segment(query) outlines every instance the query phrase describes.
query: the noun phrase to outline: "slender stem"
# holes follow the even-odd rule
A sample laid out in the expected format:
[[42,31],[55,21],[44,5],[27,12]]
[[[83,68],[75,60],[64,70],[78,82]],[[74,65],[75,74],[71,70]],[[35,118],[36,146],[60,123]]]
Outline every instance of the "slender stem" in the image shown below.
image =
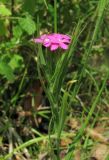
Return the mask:
[[57,33],[57,0],[54,0],[54,32]]
[[15,105],[18,99],[20,93],[22,89],[24,82],[27,72],[27,70],[28,66],[24,71],[24,73],[19,86],[18,91],[15,96],[11,99],[11,103],[13,103]]
[[[10,24],[10,38],[14,37],[13,36],[13,23],[11,19]],[[11,13],[13,17],[14,15],[14,7],[15,1],[13,0],[11,0]]]
[[47,9],[48,9],[48,6],[46,0],[44,0],[44,3]]

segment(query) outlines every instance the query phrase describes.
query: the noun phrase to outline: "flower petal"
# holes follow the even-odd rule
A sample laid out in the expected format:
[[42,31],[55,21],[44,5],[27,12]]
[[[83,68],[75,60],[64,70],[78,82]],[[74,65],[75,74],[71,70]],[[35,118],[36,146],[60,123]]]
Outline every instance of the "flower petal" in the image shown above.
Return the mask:
[[47,43],[43,43],[43,44],[45,47],[49,47],[51,44],[51,42],[45,42]]
[[43,40],[48,37],[47,36],[46,34],[42,35],[39,37]]
[[52,34],[48,35],[49,40],[50,38],[51,43],[58,43],[58,39],[53,35]]
[[35,38],[32,40],[36,43],[42,43],[43,42],[42,39],[38,38]]
[[68,44],[72,41],[69,39],[62,39],[61,41],[64,43],[68,43]]
[[64,44],[65,43],[60,43],[60,46],[61,48],[66,50],[67,48],[68,50],[68,45]]
[[67,35],[62,34],[62,38],[71,40],[71,37]]
[[50,50],[53,51],[54,51],[60,46],[57,44],[51,44]]

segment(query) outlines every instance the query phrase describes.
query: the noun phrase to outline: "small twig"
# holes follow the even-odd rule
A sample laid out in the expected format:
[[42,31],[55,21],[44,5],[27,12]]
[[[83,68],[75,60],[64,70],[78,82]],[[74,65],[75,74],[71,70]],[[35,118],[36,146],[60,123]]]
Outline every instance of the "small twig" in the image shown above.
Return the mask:
[[[12,134],[11,128],[9,128],[9,133],[8,137],[9,145],[9,152],[10,154],[13,150],[13,147]],[[11,160],[11,157],[8,159]]]
[[[11,131],[13,135],[16,139],[19,145],[23,143],[22,139],[20,137],[14,128],[11,127]],[[24,147],[23,151],[27,158],[30,159],[30,155],[26,147],[25,149]]]

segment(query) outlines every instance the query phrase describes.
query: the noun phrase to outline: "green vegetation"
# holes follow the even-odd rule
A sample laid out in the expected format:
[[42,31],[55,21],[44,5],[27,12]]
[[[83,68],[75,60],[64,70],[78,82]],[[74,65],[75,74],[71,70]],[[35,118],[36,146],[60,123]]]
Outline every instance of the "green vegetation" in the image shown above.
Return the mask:
[[[108,58],[109,46],[109,1],[107,0],[51,0],[23,0],[1,0],[0,3],[0,85],[0,160],[6,160],[10,159],[21,160],[78,160],[89,160],[93,159],[102,160],[109,160],[109,150],[108,146],[109,142],[108,138],[109,128],[109,98],[109,62]],[[69,35],[72,39],[70,44],[68,50],[63,50],[59,48],[55,51],[51,51],[40,44],[34,43],[33,40],[41,35],[51,33],[60,33]]]

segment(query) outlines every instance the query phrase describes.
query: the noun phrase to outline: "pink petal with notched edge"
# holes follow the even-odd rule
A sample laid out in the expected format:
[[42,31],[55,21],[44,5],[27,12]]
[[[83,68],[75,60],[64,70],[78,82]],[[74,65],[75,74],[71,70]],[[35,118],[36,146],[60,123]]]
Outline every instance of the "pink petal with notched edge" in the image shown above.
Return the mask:
[[58,41],[58,39],[52,35],[48,35],[49,40],[50,38],[51,43],[57,43]]
[[50,47],[51,43],[49,42],[47,42],[43,44],[45,47]]
[[51,44],[50,49],[51,51],[55,51],[59,46],[58,44]]
[[71,40],[70,36],[66,35],[63,35],[62,33],[62,38],[69,39]]
[[43,40],[43,44],[45,47],[49,47],[51,45],[51,41],[48,37]]
[[36,43],[43,43],[43,40],[39,38],[36,38],[32,40]]
[[67,48],[68,50],[68,45],[64,44],[65,43],[60,43],[60,46],[61,48],[66,50]]
[[65,43],[70,43],[72,41],[69,39],[62,39],[62,42]]
[[40,39],[44,40],[47,36],[46,34],[43,35],[42,36],[41,34]]

